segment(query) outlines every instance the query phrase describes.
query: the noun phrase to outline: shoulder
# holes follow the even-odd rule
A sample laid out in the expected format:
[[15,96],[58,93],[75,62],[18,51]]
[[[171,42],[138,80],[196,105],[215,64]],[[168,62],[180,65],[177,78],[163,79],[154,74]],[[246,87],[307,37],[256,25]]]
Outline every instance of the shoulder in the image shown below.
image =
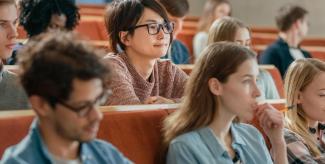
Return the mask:
[[287,144],[299,141],[302,141],[303,143],[303,138],[298,134],[294,132],[289,129],[285,128],[284,131],[284,137]]
[[181,41],[177,39],[175,39],[174,41],[173,39],[172,46],[172,50],[173,50],[175,51],[171,53],[186,53],[184,54],[188,55],[188,49],[186,45]]
[[190,131],[192,132],[185,133],[179,136],[172,140],[171,144],[173,145],[174,144],[180,144],[189,145],[188,143],[190,143],[190,145],[197,144],[197,143],[201,142],[201,138],[198,132],[196,131]]
[[21,142],[16,145],[12,146],[11,146],[5,150],[4,154],[1,161],[4,163],[31,163],[44,161],[44,157],[41,155],[42,153],[36,144],[35,141],[31,140],[30,136],[26,136]]
[[115,66],[122,66],[126,67],[125,60],[123,59],[122,54],[119,54],[109,53],[102,58],[104,59],[102,59],[105,64],[111,64]]
[[18,77],[15,73],[5,70],[3,72],[3,80],[6,81],[12,82],[13,81],[18,80]]
[[234,122],[233,127],[237,132],[242,134],[243,135],[253,136],[255,135],[262,136],[258,129],[253,126],[253,125],[242,123],[235,123]]
[[267,80],[273,80],[272,76],[271,75],[268,71],[263,69],[259,69],[259,75],[258,75],[260,79]]
[[208,34],[205,32],[201,32],[203,31],[199,32],[193,37],[198,40],[204,39],[207,39],[208,38]]
[[108,163],[109,160],[111,164],[112,163],[131,163],[119,150],[110,143],[107,142],[103,140],[97,139],[87,143],[87,147],[94,151],[93,152],[93,153],[95,152],[100,153],[101,158],[106,158]]

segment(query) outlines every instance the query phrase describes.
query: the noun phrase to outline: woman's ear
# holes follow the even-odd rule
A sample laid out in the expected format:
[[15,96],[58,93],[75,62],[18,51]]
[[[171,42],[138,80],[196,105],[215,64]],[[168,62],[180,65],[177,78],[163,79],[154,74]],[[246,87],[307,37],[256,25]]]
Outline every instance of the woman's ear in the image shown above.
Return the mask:
[[209,88],[209,89],[213,94],[218,96],[222,94],[222,85],[218,79],[216,78],[210,78],[208,82]]
[[300,90],[297,94],[297,104],[301,104],[302,102],[302,97],[301,92]]
[[120,32],[119,33],[119,37],[122,43],[127,46],[130,44],[129,41],[129,36],[128,38],[129,34],[128,36],[129,32],[127,31],[122,31]]

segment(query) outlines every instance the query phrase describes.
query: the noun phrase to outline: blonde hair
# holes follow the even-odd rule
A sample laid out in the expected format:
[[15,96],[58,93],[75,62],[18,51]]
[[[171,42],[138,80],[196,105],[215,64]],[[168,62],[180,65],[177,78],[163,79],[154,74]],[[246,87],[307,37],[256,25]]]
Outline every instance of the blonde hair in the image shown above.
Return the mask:
[[298,96],[299,92],[304,90],[313,80],[320,72],[325,72],[325,63],[319,60],[315,59],[301,59],[297,60],[290,65],[287,71],[284,84],[286,97],[287,101],[287,106],[293,109],[288,110],[285,114],[286,127],[292,131],[300,135],[304,140],[304,142],[313,156],[317,157],[321,155],[321,153],[317,146],[317,142],[309,132],[308,129],[309,126],[306,117],[307,117],[301,105],[302,104],[298,104]]
[[[227,0],[207,0],[205,4],[203,10],[203,11],[198,24],[198,31],[208,31],[211,25],[216,18],[215,17],[215,10],[219,5],[224,4],[229,4],[227,5],[231,6],[229,1]],[[231,14],[230,12],[229,17]]]
[[203,127],[208,126],[214,119],[218,104],[216,97],[209,89],[208,84],[209,79],[216,78],[222,83],[226,83],[230,75],[236,72],[239,66],[244,62],[251,59],[255,60],[255,53],[246,48],[237,44],[228,42],[220,42],[218,43],[214,43],[208,46],[203,52],[195,66],[186,85],[184,100],[180,108],[165,119],[163,128],[164,138],[164,147],[166,151],[170,142],[176,137],[187,132]]
[[235,36],[237,31],[242,28],[246,28],[251,34],[250,28],[248,26],[238,19],[230,17],[226,17],[218,20],[215,20],[211,27],[209,31],[208,38],[208,44],[221,41],[228,41],[232,42],[235,40]]

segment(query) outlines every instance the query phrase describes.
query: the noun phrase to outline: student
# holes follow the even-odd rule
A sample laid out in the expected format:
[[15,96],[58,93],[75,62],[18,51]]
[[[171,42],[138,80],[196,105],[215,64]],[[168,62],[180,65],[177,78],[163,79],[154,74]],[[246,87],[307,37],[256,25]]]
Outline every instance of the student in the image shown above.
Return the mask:
[[[228,17],[226,18],[222,18],[220,19],[215,21],[212,25],[209,31],[208,44],[215,43],[213,42],[227,41],[234,42],[246,47],[250,49],[251,47],[251,32],[249,27],[239,20],[235,18]],[[279,99],[279,95],[277,89],[275,85],[272,77],[266,70],[260,69],[259,70],[259,74],[257,79],[257,85],[258,87],[261,92],[261,94],[259,98],[260,100],[269,99]]]
[[189,11],[189,5],[188,0],[159,0],[159,1],[164,7],[166,9],[169,20],[174,23],[174,27],[173,36],[174,39],[172,43],[170,48],[167,53],[163,58],[167,58],[172,60],[174,64],[189,64],[190,60],[190,54],[188,49],[180,40],[176,39],[178,34],[182,31],[183,26],[183,22],[185,17]]
[[[110,44],[115,54],[108,55],[104,60],[115,68],[115,75],[111,82],[113,94],[107,105],[137,104],[170,103],[179,102],[183,94],[184,86],[187,78],[186,74],[169,60],[160,60],[159,58],[166,54],[172,40],[173,27],[164,10],[156,1],[150,0],[125,0],[113,2],[106,16],[106,25],[109,36]],[[118,47],[124,51],[118,54]]]
[[325,105],[325,62],[314,59],[300,59],[295,61],[289,66],[285,79],[285,88],[288,108],[289,106],[290,108],[285,114],[286,125],[287,129],[285,131],[285,139],[287,143],[289,163],[325,163],[325,138],[324,134],[325,130],[325,124],[321,124],[325,121],[324,109]]
[[279,70],[283,78],[288,67],[294,60],[299,59],[305,58],[309,58],[312,56],[307,52],[300,48],[300,44],[303,39],[307,34],[308,30],[308,20],[306,16],[308,12],[307,10],[299,6],[295,5],[285,5],[279,9],[279,11],[276,17],[276,23],[279,30],[279,38],[262,53],[260,57],[260,64],[272,64],[276,66]]
[[241,163],[257,164],[264,163],[273,163],[263,137],[257,129],[250,125],[238,122],[238,117],[246,120],[250,120],[256,115],[259,119],[260,123],[271,142],[272,148],[273,159],[275,163],[286,163],[286,151],[285,142],[283,136],[283,115],[269,104],[258,105],[256,99],[260,94],[256,84],[256,80],[258,73],[258,66],[253,52],[242,46],[232,43],[213,43],[206,48],[202,53],[192,72],[187,84],[183,103],[178,111],[177,110],[164,121],[164,141],[165,145],[169,145],[167,156],[167,164],[200,163],[220,163],[224,164]]
[[27,109],[29,108],[27,95],[25,93],[22,87],[19,85],[17,76],[15,74],[4,69],[4,61],[10,57],[13,51],[13,46],[15,45],[17,36],[17,31],[16,26],[18,17],[17,14],[17,7],[15,4],[15,0],[2,0],[0,3],[0,62],[0,110],[23,109]]
[[[29,38],[51,30],[58,30],[56,29],[72,31],[75,28],[79,21],[80,16],[77,7],[72,0],[22,0],[19,2],[20,8],[20,13],[19,20],[20,24],[24,29],[26,31]],[[8,59],[7,64],[11,65],[17,63],[17,51],[14,51],[12,57]],[[16,47],[17,50],[21,48],[23,44],[21,44]]]
[[194,55],[197,59],[198,58],[200,54],[207,45],[208,39],[208,32],[210,27],[215,20],[222,18],[226,16],[230,16],[231,14],[231,6],[229,1],[227,0],[207,0],[204,6],[204,8],[198,24],[198,30],[199,32],[194,36],[193,41],[193,45]]
[[21,65],[24,71],[21,76],[21,81],[28,95],[32,107],[36,114],[36,118],[33,122],[29,133],[20,143],[7,149],[3,156],[2,163],[80,163],[131,163],[115,148],[107,142],[95,139],[99,126],[99,124],[103,116],[98,107],[101,103],[105,102],[109,93],[105,81],[109,80],[109,74],[111,70],[104,66],[99,60],[97,51],[83,43],[75,36],[70,33],[54,33],[41,35],[31,41],[24,47],[20,53],[23,53]]

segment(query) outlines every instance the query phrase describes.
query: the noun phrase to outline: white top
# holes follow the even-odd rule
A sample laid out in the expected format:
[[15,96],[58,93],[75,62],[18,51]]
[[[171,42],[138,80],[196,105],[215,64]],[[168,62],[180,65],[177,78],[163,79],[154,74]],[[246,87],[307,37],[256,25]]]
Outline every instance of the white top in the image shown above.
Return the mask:
[[291,55],[293,58],[293,59],[297,60],[300,59],[304,59],[305,58],[301,50],[296,48],[289,48],[289,51]]
[[202,31],[198,33],[194,36],[193,41],[193,49],[194,55],[196,59],[198,58],[200,54],[207,45],[208,41],[208,33],[204,32],[203,33]]

